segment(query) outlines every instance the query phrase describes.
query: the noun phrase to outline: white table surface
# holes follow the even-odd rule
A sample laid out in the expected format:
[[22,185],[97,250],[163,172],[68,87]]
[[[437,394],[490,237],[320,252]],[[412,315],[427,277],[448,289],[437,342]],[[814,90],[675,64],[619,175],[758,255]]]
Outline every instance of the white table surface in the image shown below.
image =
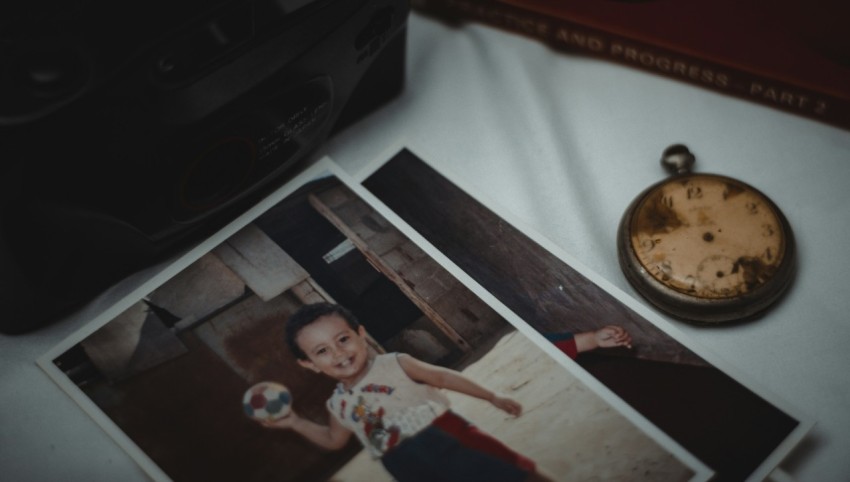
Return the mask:
[[[400,98],[330,141],[323,152],[354,174],[401,141],[428,154],[426,161],[463,179],[463,184],[499,202],[507,211],[622,290],[633,294],[616,261],[615,232],[625,206],[645,187],[665,176],[657,163],[662,150],[672,143],[686,143],[697,156],[697,171],[726,174],[751,183],[774,199],[792,223],[798,242],[800,268],[794,286],[783,302],[762,321],[733,327],[702,328],[678,324],[687,335],[736,367],[737,374],[762,386],[818,422],[808,438],[781,465],[790,478],[801,481],[850,481],[850,291],[845,284],[850,268],[847,248],[850,232],[850,132],[776,110],[600,60],[557,53],[532,40],[476,24],[453,29],[414,13],[409,22],[406,90]],[[0,338],[0,479],[12,481],[146,481],[145,473],[34,363],[37,359],[163,267],[158,265],[125,279],[75,315],[33,333]]]

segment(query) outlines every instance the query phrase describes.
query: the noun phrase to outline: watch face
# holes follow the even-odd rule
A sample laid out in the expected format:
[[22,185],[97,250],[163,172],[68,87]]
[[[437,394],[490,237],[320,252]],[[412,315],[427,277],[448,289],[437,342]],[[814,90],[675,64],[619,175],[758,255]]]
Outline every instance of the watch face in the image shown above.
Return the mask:
[[637,261],[646,272],[660,284],[682,294],[708,300],[718,300],[746,296],[772,280],[786,258],[788,243],[785,221],[778,209],[767,197],[749,185],[727,177],[705,174],[688,174],[674,177],[653,187],[637,201],[629,222],[629,243]]

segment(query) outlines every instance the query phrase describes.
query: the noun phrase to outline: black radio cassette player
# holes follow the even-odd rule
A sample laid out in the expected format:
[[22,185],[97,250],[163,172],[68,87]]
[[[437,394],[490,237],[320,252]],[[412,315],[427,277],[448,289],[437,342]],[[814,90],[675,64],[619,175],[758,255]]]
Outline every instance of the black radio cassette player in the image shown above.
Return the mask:
[[290,177],[328,137],[395,97],[403,89],[408,3],[400,0],[160,0],[133,2],[90,1],[9,2],[0,9],[0,156],[3,169],[0,212],[0,332],[24,333],[65,315],[123,277],[213,233]]

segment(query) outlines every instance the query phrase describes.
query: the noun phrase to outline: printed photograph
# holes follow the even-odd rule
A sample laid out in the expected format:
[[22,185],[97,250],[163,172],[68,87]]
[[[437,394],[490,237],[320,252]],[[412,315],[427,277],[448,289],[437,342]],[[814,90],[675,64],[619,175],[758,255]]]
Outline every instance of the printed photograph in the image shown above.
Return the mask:
[[[718,474],[714,480],[760,479],[766,477],[788,449],[802,438],[812,424],[751,389],[741,380],[715,366],[553,253],[432,167],[408,148],[402,148],[390,159],[363,176],[362,185],[384,205],[479,284],[591,375]],[[629,345],[581,353],[586,346],[594,348],[607,341],[616,340],[628,332]]]
[[[633,357],[648,340],[644,327],[613,317],[605,325],[553,324],[546,333],[561,352],[532,339],[410,239],[344,181],[329,160],[322,174],[299,178],[291,193],[227,238],[178,269],[164,282],[124,304],[106,319],[94,320],[86,335],[71,338],[39,362],[46,372],[116,438],[155,480],[324,481],[474,481],[709,480],[712,471],[601,386],[588,381],[562,353],[602,366]],[[653,351],[670,355],[670,348],[654,343]]]

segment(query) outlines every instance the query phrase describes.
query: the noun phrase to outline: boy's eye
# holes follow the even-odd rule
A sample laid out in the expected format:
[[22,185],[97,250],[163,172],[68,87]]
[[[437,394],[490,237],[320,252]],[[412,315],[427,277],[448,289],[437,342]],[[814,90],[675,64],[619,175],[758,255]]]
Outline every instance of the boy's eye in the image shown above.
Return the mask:
[[327,348],[321,348],[317,350],[314,352],[318,355],[321,355],[327,352]]
[[344,343],[350,340],[350,336],[346,335],[344,335],[339,338],[340,343],[341,342]]

